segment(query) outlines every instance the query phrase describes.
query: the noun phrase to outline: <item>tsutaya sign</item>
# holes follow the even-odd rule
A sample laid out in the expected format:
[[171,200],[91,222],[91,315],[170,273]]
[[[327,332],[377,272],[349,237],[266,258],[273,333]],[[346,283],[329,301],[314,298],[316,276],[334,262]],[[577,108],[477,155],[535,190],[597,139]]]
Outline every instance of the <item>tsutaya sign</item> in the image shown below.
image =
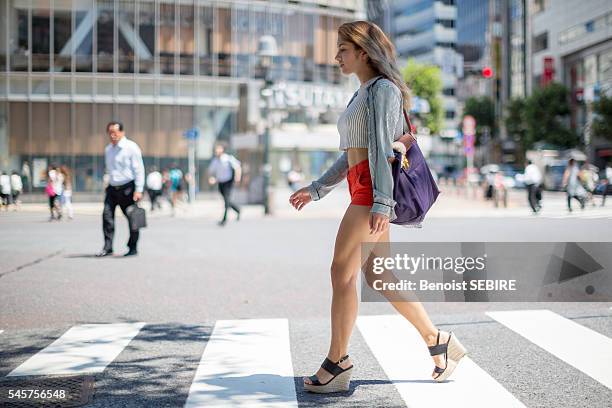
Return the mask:
[[272,93],[267,96],[270,108],[275,109],[306,108],[325,109],[329,108],[334,109],[343,109],[345,108],[353,93],[336,87],[329,87],[314,85],[307,85],[303,83],[278,83],[272,89]]

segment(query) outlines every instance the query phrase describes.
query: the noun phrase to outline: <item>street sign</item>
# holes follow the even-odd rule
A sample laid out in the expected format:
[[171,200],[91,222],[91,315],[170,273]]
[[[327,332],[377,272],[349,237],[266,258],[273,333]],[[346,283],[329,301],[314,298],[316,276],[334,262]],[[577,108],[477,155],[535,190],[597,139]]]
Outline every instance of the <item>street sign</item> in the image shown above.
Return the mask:
[[187,130],[183,133],[183,134],[185,138],[190,140],[194,140],[199,138],[200,134],[199,128],[195,127],[192,128]]
[[473,156],[474,152],[475,136],[475,127],[476,123],[474,118],[470,115],[466,115],[463,120],[463,131],[464,137],[463,135],[464,153],[468,156]]

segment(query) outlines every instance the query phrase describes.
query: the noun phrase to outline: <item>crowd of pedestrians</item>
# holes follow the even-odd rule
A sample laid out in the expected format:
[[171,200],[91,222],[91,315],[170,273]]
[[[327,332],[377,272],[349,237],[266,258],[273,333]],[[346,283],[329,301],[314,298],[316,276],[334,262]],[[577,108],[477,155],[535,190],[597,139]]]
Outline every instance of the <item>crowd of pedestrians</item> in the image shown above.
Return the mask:
[[[602,193],[601,207],[605,206],[606,197],[611,187],[612,177],[612,166],[608,163],[600,179],[598,172],[598,168],[590,164],[588,160],[581,165],[573,158],[570,158],[564,171],[561,186],[566,193],[566,198],[567,208],[569,212],[573,212],[572,203],[574,200],[578,202],[580,208],[584,210],[589,203],[596,207],[595,198],[596,193]],[[527,198],[529,205],[534,213],[538,213],[542,209],[541,200],[542,202],[543,177],[539,168],[529,160],[524,175],[524,180],[527,191]]]
[[3,171],[0,175],[0,208],[2,208],[6,211],[8,211],[10,205],[14,205],[14,210],[18,209],[20,205],[20,200],[19,198],[23,191],[23,184],[21,176],[16,171],[12,171],[10,175]]
[[176,212],[177,205],[186,200],[186,195],[189,190],[190,178],[178,166],[175,162],[169,168],[165,168],[160,172],[156,166],[151,166],[146,178],[146,188],[150,203],[150,211],[161,210],[161,199],[165,199],[170,205],[173,216]]

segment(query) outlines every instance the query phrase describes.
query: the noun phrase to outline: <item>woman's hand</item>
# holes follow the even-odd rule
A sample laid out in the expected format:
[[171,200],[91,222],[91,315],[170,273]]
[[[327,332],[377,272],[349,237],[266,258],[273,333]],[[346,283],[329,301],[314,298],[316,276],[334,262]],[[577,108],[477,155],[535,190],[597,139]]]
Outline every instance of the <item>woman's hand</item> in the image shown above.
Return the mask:
[[369,218],[370,234],[373,235],[381,233],[385,231],[389,226],[389,217],[382,214],[378,213],[371,212]]
[[290,204],[299,211],[307,204],[312,200],[309,191],[308,187],[303,187],[292,194],[289,199]]

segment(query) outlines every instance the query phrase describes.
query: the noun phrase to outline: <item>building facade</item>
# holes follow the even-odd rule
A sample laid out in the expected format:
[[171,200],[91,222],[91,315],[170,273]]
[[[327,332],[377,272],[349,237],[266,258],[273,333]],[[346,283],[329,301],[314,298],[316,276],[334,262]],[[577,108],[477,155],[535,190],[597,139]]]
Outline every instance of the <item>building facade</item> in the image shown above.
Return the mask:
[[612,95],[612,2],[604,0],[574,0],[563,2],[543,0],[530,0],[532,54],[530,56],[531,78],[528,84],[530,88],[543,86],[552,81],[565,84],[570,91],[570,125],[580,135],[585,146],[587,155],[595,165],[601,167],[608,161],[612,160],[612,144],[608,141],[592,137],[590,127],[593,117],[593,102],[602,94]]
[[460,75],[460,56],[456,51],[457,37],[456,26],[457,12],[454,0],[398,0],[393,3],[393,26],[395,43],[400,61],[404,62],[411,58],[420,63],[425,63],[439,66],[442,70],[444,121],[442,136],[455,137],[458,121],[455,91],[458,75]]
[[[205,185],[205,172],[215,140],[232,140],[233,135],[261,130],[259,109],[263,74],[257,53],[258,39],[264,35],[272,35],[276,40],[279,54],[272,59],[269,76],[279,85],[287,103],[282,107],[284,122],[308,123],[310,131],[338,113],[351,94],[351,84],[340,73],[333,59],[336,51],[336,30],[341,23],[363,16],[365,8],[361,0],[246,1],[236,0],[8,0],[0,2],[0,167],[6,170],[29,168],[30,188],[43,188],[47,165],[65,164],[74,169],[75,191],[101,191],[104,170],[103,151],[107,141],[105,126],[110,119],[124,122],[127,136],[141,145],[146,166],[167,167],[173,162],[186,169],[187,149],[186,130],[195,127],[201,130],[196,146],[199,185]],[[306,139],[311,132],[303,131],[303,137],[290,146],[293,152],[304,143],[315,151],[320,147]],[[249,167],[256,173],[257,161]]]

